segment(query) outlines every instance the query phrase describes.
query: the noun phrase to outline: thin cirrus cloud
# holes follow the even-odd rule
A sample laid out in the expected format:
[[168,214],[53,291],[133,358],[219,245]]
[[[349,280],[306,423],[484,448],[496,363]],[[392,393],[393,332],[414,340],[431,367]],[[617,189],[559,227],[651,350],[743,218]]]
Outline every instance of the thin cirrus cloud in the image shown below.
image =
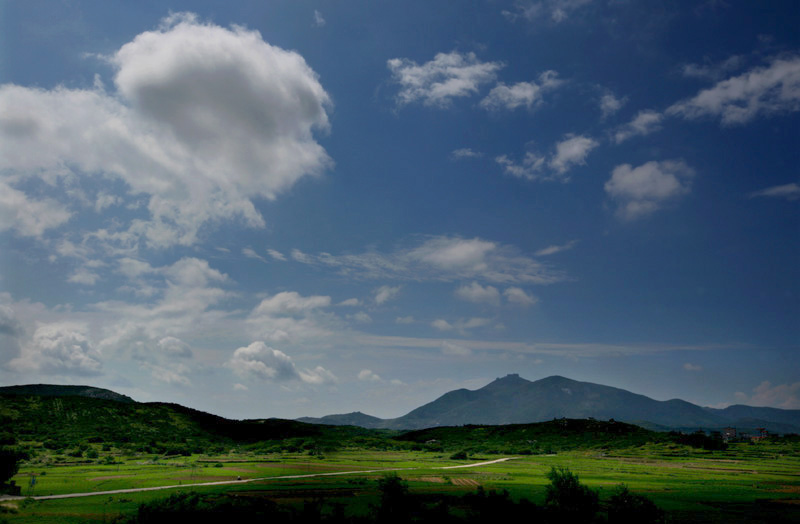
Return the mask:
[[660,130],[662,121],[664,117],[663,114],[653,110],[642,110],[630,122],[618,128],[613,134],[613,140],[617,145],[635,136],[644,136]]
[[800,184],[793,183],[783,185],[773,186],[751,193],[750,198],[764,197],[773,198],[779,198],[789,200],[791,201],[800,199]]
[[513,247],[478,238],[470,239],[446,236],[426,237],[417,245],[389,253],[371,252],[348,255],[336,255],[325,253],[315,255],[293,250],[293,259],[297,262],[314,266],[331,268],[346,276],[357,279],[389,279],[413,281],[442,281],[477,280],[495,283],[548,284],[559,282],[568,278],[565,273],[540,262]]
[[690,192],[690,184],[695,171],[680,160],[660,161],[651,161],[634,168],[629,164],[623,164],[614,168],[611,178],[607,181],[604,187],[606,192],[617,204],[616,214],[621,220],[631,221],[644,217],[654,212],[680,197]]
[[[251,227],[262,227],[265,222],[253,204],[253,199],[274,199],[303,177],[320,174],[333,163],[325,151],[313,138],[313,130],[325,132],[329,129],[327,109],[331,101],[313,71],[299,54],[267,44],[258,32],[236,26],[230,29],[199,21],[195,15],[184,13],[169,16],[158,29],[140,34],[105,59],[115,70],[113,92],[107,92],[99,82],[91,89],[54,88],[49,90],[8,84],[0,85],[0,183],[6,191],[0,191],[0,222],[23,235],[38,236],[65,223],[73,215],[68,203],[34,198],[21,192],[22,182],[36,180],[58,183],[64,176],[103,177],[121,181],[127,189],[124,195],[98,194],[98,201],[119,203],[143,196],[147,203],[138,216],[103,240],[130,245],[141,241],[156,248],[196,243],[199,228],[210,221],[237,220]],[[43,210],[32,217],[31,210]]]
[[504,66],[498,62],[481,62],[474,53],[461,53],[454,51],[449,53],[439,53],[431,60],[420,65],[414,61],[406,58],[394,58],[387,61],[387,66],[391,72],[393,81],[401,88],[396,96],[398,106],[421,101],[424,105],[443,108],[450,105],[455,98],[471,96],[477,93],[480,86],[495,80],[496,72]]
[[518,19],[523,19],[529,22],[534,22],[541,19],[550,21],[552,23],[558,24],[567,20],[578,10],[591,3],[592,0],[517,0],[514,10],[505,10],[501,13],[510,20],[515,21]]

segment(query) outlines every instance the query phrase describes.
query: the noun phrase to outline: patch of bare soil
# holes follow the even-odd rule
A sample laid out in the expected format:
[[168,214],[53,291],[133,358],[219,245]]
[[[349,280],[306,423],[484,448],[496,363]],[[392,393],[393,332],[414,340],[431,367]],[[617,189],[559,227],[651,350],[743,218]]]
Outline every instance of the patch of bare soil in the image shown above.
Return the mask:
[[440,477],[433,477],[430,476],[426,477],[419,477],[417,480],[424,482],[437,483],[445,483],[447,482],[444,478]]
[[481,485],[476,481],[472,479],[462,478],[456,478],[451,480],[453,484],[459,486],[477,487]]

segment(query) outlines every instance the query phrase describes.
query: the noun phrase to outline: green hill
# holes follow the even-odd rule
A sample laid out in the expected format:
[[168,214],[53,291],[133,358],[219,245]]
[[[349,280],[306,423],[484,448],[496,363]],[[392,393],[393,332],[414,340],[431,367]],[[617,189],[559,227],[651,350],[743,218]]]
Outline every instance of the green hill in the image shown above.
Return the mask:
[[0,387],[0,395],[25,395],[48,396],[60,397],[67,396],[77,396],[110,400],[121,402],[131,403],[135,402],[132,398],[122,395],[110,390],[89,386],[75,385],[28,384],[30,385],[17,385]]

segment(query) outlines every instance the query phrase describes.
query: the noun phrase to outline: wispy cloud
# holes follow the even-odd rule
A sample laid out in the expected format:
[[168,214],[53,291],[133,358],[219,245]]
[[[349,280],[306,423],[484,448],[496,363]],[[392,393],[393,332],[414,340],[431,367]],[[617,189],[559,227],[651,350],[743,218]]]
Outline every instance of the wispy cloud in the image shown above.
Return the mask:
[[496,162],[503,167],[506,173],[516,177],[528,180],[555,180],[566,181],[570,179],[564,175],[574,166],[585,165],[586,159],[590,152],[598,146],[599,142],[593,138],[581,135],[567,134],[555,146],[555,150],[547,157],[538,154],[530,151],[526,153],[521,163],[514,162],[506,155],[501,155],[495,158]]
[[436,107],[448,107],[454,98],[470,96],[475,94],[480,86],[494,80],[496,73],[504,65],[498,62],[481,62],[474,53],[461,53],[454,51],[449,53],[438,53],[432,60],[421,65],[407,58],[396,58],[388,60],[387,65],[391,72],[394,81],[401,86],[397,96],[397,101],[399,105],[420,101],[425,105]]
[[548,256],[572,249],[578,242],[577,240],[573,240],[564,244],[556,245],[552,245],[545,248],[539,250],[535,252],[535,256]]
[[794,183],[789,183],[789,184],[774,186],[757,191],[750,194],[750,198],[762,197],[777,198],[781,198],[789,200],[796,200],[800,199],[800,184]]
[[617,145],[635,136],[645,136],[661,129],[661,125],[663,118],[663,114],[653,110],[643,110],[638,113],[631,122],[619,127],[613,134],[613,140]]
[[555,89],[564,83],[559,77],[556,71],[549,70],[541,74],[538,79],[538,83],[534,82],[520,82],[509,86],[501,83],[494,87],[486,97],[478,104],[485,109],[495,111],[503,109],[512,110],[523,107],[529,110],[534,109],[542,103],[544,93]]
[[769,66],[754,68],[747,72],[720,82],[708,89],[702,91],[692,98],[676,103],[667,109],[667,114],[688,119],[709,118],[719,118],[723,125],[744,124],[760,116],[790,113],[800,110],[800,56],[776,58]]
[[435,236],[425,238],[418,245],[388,253],[371,252],[349,255],[334,255],[327,253],[313,255],[294,250],[292,256],[296,262],[335,269],[345,276],[361,279],[387,279],[421,281],[464,281],[475,280],[495,283],[548,284],[566,280],[567,275],[522,253],[514,247],[478,238],[468,239],[459,237]]

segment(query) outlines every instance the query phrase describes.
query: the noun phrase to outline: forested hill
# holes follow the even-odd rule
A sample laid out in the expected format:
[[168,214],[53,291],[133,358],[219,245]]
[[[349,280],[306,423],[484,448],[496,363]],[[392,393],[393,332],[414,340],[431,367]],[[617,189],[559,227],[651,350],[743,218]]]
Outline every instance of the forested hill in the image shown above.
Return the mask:
[[59,397],[70,396],[75,396],[101,399],[129,403],[135,402],[132,398],[106,389],[89,386],[79,385],[30,384],[28,385],[17,385],[0,387],[0,395],[27,395]]

